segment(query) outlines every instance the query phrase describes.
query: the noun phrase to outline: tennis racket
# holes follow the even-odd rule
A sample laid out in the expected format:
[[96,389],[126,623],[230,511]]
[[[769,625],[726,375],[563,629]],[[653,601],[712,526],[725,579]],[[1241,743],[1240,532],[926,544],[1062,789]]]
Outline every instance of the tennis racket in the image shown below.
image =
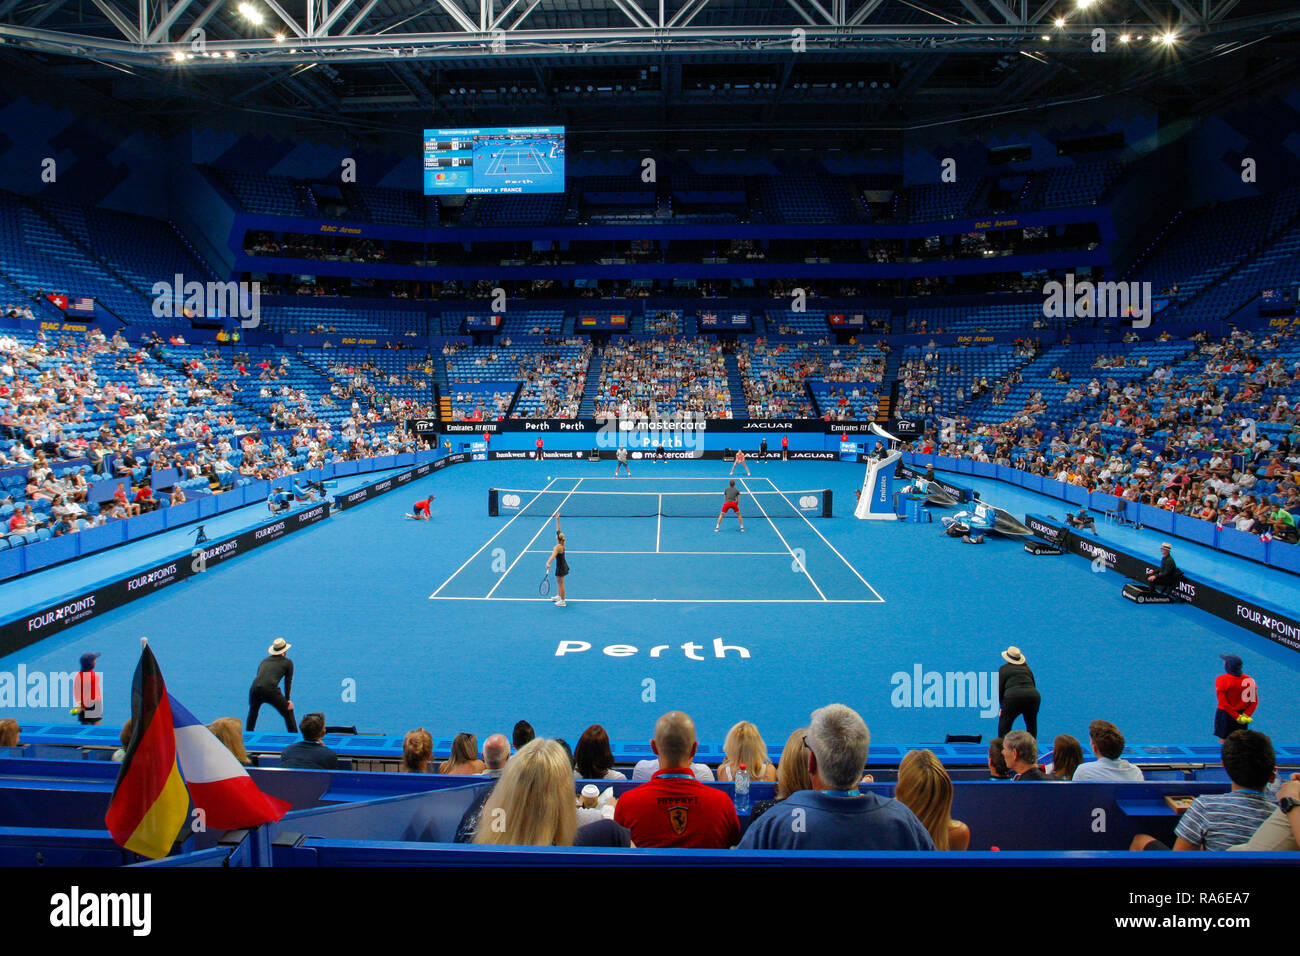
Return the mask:
[[550,590],[550,586],[549,569],[544,575],[543,579],[539,586],[539,594],[544,597],[548,595]]

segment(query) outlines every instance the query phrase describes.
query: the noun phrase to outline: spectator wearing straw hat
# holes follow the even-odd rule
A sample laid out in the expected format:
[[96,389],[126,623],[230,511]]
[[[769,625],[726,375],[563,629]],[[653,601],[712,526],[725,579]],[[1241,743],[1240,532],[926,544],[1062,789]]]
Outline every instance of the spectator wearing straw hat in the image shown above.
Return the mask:
[[1147,575],[1147,581],[1154,588],[1158,590],[1167,590],[1177,585],[1180,573],[1171,555],[1171,544],[1165,541],[1161,546],[1162,559],[1160,567],[1157,571]]
[[[255,729],[258,713],[262,704],[269,703],[281,714],[290,733],[296,733],[298,729],[290,698],[294,666],[286,654],[291,645],[282,638],[277,638],[268,650],[268,656],[260,663],[257,674],[249,692],[249,711],[246,727],[251,734]],[[284,680],[284,692],[279,691],[280,680]]]
[[1001,655],[1005,662],[999,670],[999,700],[1000,704],[998,737],[1005,738],[1017,717],[1023,716],[1029,736],[1037,738],[1037,718],[1041,700],[1034,676],[1022,652],[1018,647],[1010,646]]

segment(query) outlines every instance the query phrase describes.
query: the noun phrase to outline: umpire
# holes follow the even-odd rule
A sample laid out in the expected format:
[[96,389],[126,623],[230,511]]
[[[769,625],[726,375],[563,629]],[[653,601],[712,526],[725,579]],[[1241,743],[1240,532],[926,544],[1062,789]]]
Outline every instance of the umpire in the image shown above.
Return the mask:
[[[298,729],[290,699],[294,665],[286,655],[291,645],[282,638],[277,638],[268,650],[270,655],[260,662],[256,678],[249,690],[249,710],[246,726],[248,732],[254,732],[260,707],[264,702],[272,705],[284,719],[289,733],[296,733]],[[282,694],[278,685],[283,678],[284,690]]]

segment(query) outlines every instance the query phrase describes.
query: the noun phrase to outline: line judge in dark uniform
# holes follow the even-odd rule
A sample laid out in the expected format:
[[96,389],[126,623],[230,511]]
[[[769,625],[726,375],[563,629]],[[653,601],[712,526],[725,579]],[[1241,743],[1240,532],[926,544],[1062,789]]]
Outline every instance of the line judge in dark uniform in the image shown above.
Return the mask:
[[1166,591],[1177,585],[1180,573],[1171,555],[1171,544],[1165,541],[1161,546],[1162,558],[1160,568],[1155,572],[1147,576],[1148,583],[1155,589],[1161,591]]
[[[289,733],[297,733],[298,729],[290,697],[294,666],[286,654],[291,645],[282,638],[277,638],[268,650],[269,654],[259,665],[257,675],[249,691],[249,710],[246,726],[248,732],[254,732],[259,711],[262,704],[267,703],[274,707],[284,719]],[[279,691],[279,683],[284,680],[284,692]]]
[[1033,673],[1028,666],[1025,657],[1018,647],[1010,646],[1001,655],[1006,663],[999,669],[999,698],[1000,706],[998,736],[1005,739],[1017,717],[1023,716],[1028,733],[1032,738],[1037,738],[1037,718],[1041,701]]

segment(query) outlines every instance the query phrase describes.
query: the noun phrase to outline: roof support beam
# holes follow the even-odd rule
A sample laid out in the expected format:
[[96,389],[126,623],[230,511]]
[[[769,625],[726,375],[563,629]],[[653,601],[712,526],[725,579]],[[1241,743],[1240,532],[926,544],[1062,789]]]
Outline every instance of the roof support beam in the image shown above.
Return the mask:
[[468,16],[456,5],[449,0],[437,0],[438,4],[458,23],[465,32],[472,33],[477,33],[481,31]]
[[354,0],[344,0],[337,4],[332,13],[327,13],[325,19],[321,24],[315,35],[322,36],[327,36],[330,30],[352,4]]
[[340,35],[345,37],[353,35],[354,33],[365,20],[373,9],[377,4],[379,0],[369,0],[361,10],[342,32]]
[[615,6],[636,25],[653,28],[657,26],[653,21],[636,2],[636,0],[612,0]]
[[305,38],[307,33],[279,4],[276,0],[263,0],[266,4],[284,23],[295,35],[301,38]]
[[53,0],[53,2],[44,4],[38,12],[25,23],[26,26],[34,27],[38,26],[54,13],[65,5],[66,0]]
[[91,0],[94,4],[113,24],[127,39],[133,42],[139,42],[140,35],[133,24],[121,11],[106,0]]
[[855,26],[860,24],[870,17],[873,12],[881,6],[884,0],[866,0],[848,20],[848,25]]
[[973,0],[961,0],[962,5],[966,10],[970,12],[977,22],[983,24],[992,24],[994,20]]
[[529,0],[528,6],[513,23],[506,27],[507,31],[512,31],[517,29],[539,4],[542,0]]
[[1016,15],[1002,0],[989,0],[990,5],[1002,16],[1008,24],[1017,25],[1022,22],[1021,18]]
[[155,43],[166,38],[171,27],[176,21],[192,4],[193,0],[176,0],[169,12],[148,35],[146,43]]

